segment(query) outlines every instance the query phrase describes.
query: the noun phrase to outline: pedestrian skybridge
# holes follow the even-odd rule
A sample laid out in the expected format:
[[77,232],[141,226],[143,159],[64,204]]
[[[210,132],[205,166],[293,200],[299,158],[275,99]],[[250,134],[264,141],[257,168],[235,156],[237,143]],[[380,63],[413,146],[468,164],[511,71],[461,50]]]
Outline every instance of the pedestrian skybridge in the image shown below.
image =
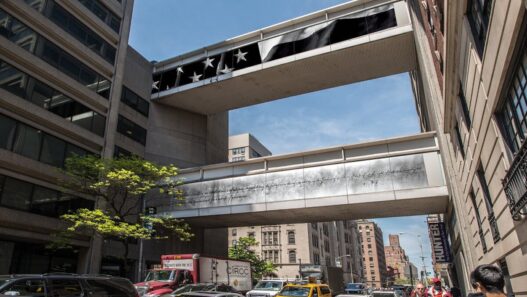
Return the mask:
[[210,227],[262,225],[270,222],[277,223],[317,222],[344,219],[388,217],[447,212],[448,192],[446,187],[436,135],[432,132],[403,137],[278,156],[264,157],[242,162],[219,164],[183,170],[179,176],[185,183],[182,188],[186,201],[181,205],[157,205],[158,213],[182,218],[194,225]]
[[243,35],[155,64],[151,99],[158,102],[202,114],[210,114],[347,84],[414,70],[417,66],[413,31],[407,5],[404,1],[368,1],[356,0]]

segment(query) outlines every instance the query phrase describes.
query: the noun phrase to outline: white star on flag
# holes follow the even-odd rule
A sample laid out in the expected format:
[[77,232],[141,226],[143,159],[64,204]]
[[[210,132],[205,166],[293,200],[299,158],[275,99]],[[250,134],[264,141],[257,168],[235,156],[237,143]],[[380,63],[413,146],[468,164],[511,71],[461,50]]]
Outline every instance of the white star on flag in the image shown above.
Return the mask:
[[205,68],[209,67],[213,68],[214,67],[212,63],[214,60],[214,58],[212,59],[208,57],[207,57],[205,61],[202,62],[205,64]]
[[248,53],[249,52],[242,52],[239,48],[238,51],[234,56],[236,56],[237,60],[237,62],[238,64],[241,60],[246,61],[247,61],[245,57]]
[[199,74],[201,75],[196,74],[196,71],[195,73],[194,71],[193,76],[189,77],[192,79],[192,82],[197,82],[199,81],[201,76],[203,75]]
[[181,66],[179,67],[177,67],[177,72],[180,73],[184,73],[184,72]]
[[155,81],[154,83],[153,81],[152,88],[158,90],[159,90],[159,86],[158,85],[160,81]]
[[229,73],[233,71],[233,68],[229,68],[227,64],[225,64],[223,69],[220,70],[220,72],[224,74]]

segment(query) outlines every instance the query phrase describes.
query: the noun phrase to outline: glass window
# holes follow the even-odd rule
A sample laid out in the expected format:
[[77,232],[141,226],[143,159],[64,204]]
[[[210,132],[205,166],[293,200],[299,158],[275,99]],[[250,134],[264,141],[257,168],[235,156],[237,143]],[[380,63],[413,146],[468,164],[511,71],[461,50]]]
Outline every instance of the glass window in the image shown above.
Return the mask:
[[[89,296],[111,296],[116,297],[120,296],[124,297],[126,296],[130,296],[130,292],[126,292],[128,291],[124,288],[128,288],[128,286],[123,286],[119,284],[112,280],[112,281],[105,280],[99,279],[89,279],[85,281],[89,288]],[[131,294],[134,295],[136,294]]]
[[31,202],[32,189],[33,190],[32,184],[15,179],[6,176],[5,180],[1,200],[1,204],[5,206],[21,210],[28,210]]
[[73,279],[49,279],[48,282],[48,289],[51,296],[72,297],[83,297],[83,292],[79,282]]
[[293,231],[288,231],[288,243],[291,244],[295,244],[295,232]]
[[66,145],[65,158],[67,158],[73,156],[83,156],[87,155],[88,152],[81,148],[75,145],[67,143],[69,144]]
[[81,3],[100,19],[104,22],[113,30],[118,33],[120,28],[120,19],[116,15],[111,12],[98,0],[79,0],[80,4]]
[[59,193],[57,191],[35,185],[31,205],[31,212],[43,215],[52,217],[56,217],[57,215],[56,209],[57,201]]
[[296,251],[292,250],[288,252],[289,259],[289,263],[296,263]]
[[30,79],[32,86],[31,91],[28,91],[29,95],[28,100],[33,103],[43,108],[47,109],[51,106],[51,101],[55,92],[54,89],[48,86],[41,82],[32,78]]
[[48,134],[44,134],[43,137],[41,154],[40,161],[53,166],[58,167],[62,167],[63,165],[66,146],[66,142],[62,140]]
[[[0,294],[4,294],[7,292],[17,292],[16,296],[22,296],[45,297],[45,284],[44,280],[40,279],[25,279],[19,280],[14,282],[9,286],[0,290]],[[12,293],[9,295],[13,295]]]
[[119,116],[117,128],[117,131],[122,134],[144,145],[146,142],[146,129],[145,129],[131,121],[121,116]]
[[4,62],[0,62],[0,87],[20,97],[24,97],[28,79],[27,75],[24,73]]
[[0,114],[0,148],[10,150],[12,149],[14,137],[15,137],[16,129],[17,124],[16,121],[10,118],[4,116]]
[[38,160],[40,150],[41,146],[41,131],[23,124],[19,124],[18,127],[14,145],[14,152],[35,160]]
[[100,136],[104,136],[105,132],[106,118],[103,116],[99,114],[94,112],[93,119],[92,128],[92,132]]
[[524,48],[520,55],[519,61],[513,74],[514,75],[509,87],[509,90],[504,101],[503,105],[498,114],[499,116],[503,132],[512,153],[515,154],[519,151],[527,136],[527,54],[527,50]]
[[492,0],[469,0],[467,7],[467,14],[469,21],[474,37],[476,48],[478,53],[480,57],[482,56],[486,39],[490,17],[492,4]]
[[133,92],[127,88],[123,86],[122,94],[121,97],[121,101],[135,110],[144,115],[148,118],[149,106],[149,102]]

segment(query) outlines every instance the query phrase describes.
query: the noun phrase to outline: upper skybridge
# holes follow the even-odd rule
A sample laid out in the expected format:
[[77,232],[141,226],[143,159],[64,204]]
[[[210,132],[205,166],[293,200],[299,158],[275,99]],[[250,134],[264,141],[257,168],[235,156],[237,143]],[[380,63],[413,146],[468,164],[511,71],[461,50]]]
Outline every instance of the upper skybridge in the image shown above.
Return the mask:
[[155,64],[152,91],[152,99],[158,102],[202,114],[211,114],[310,92],[413,70],[417,67],[412,27],[406,3],[402,1],[360,1],[353,1],[252,32]]

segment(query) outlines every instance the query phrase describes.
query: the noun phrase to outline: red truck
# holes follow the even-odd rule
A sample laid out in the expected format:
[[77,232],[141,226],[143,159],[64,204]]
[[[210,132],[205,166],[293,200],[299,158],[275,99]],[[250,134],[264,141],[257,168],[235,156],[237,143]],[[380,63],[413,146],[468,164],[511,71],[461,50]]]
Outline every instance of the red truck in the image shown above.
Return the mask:
[[144,282],[136,283],[135,286],[141,296],[145,294],[154,296],[158,296],[171,293],[174,289],[187,284],[206,283],[232,285],[237,291],[247,291],[251,289],[252,282],[250,262],[244,261],[202,256],[198,254],[177,254],[173,255],[161,255],[161,267],[149,270]]

